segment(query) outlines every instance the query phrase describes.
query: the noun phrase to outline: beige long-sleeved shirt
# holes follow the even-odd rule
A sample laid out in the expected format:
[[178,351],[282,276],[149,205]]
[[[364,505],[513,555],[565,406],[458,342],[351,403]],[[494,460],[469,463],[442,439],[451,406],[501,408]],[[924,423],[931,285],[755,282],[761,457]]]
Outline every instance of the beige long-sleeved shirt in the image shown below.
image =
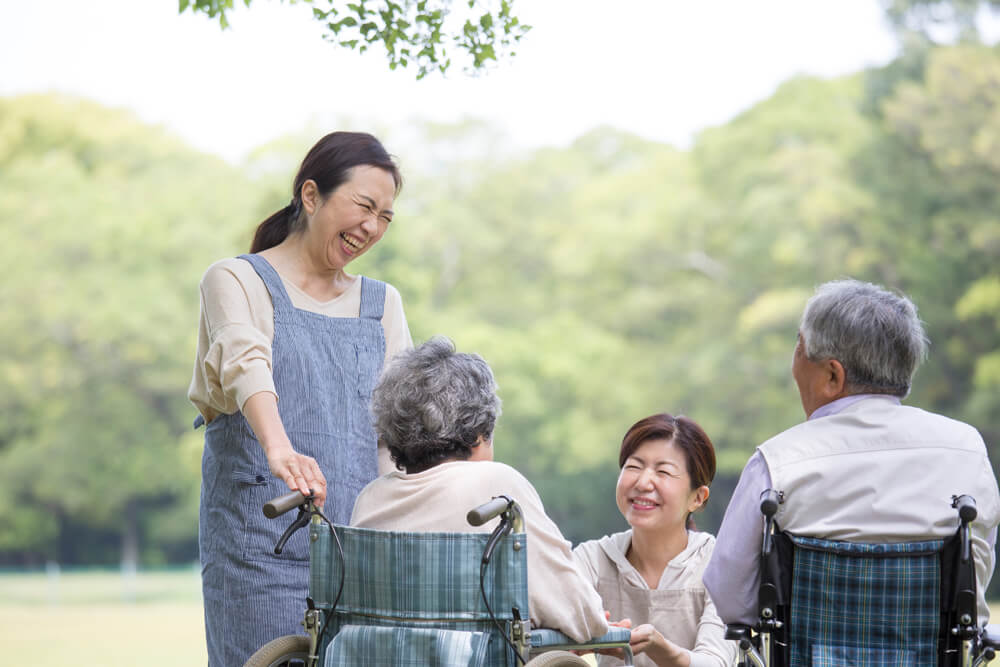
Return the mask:
[[[690,652],[692,667],[723,667],[734,662],[736,655],[736,643],[724,639],[725,628],[702,582],[702,573],[712,553],[714,538],[707,533],[688,532],[688,546],[667,565],[656,588],[651,589],[643,577],[626,558],[633,534],[630,530],[579,544],[572,552],[581,570],[596,589],[613,619],[630,618],[633,628],[646,623],[653,625],[664,637]],[[654,663],[644,655],[636,655],[636,666],[655,667]],[[621,664],[621,660],[600,656],[600,664]]]
[[[240,410],[250,396],[266,390],[278,396],[272,376],[272,346],[274,334],[274,310],[267,288],[250,263],[238,258],[227,258],[215,263],[207,269],[200,286],[201,309],[197,351],[188,397],[208,423],[219,414],[232,414]],[[293,305],[297,308],[332,317],[360,317],[361,279],[355,275],[350,287],[335,299],[324,302],[317,301],[282,277],[282,282]],[[386,363],[395,353],[413,346],[399,292],[387,283],[382,323],[386,340]],[[387,472],[393,468],[385,448],[379,448],[379,472]]]
[[498,495],[510,496],[519,504],[523,512],[528,542],[528,576],[531,626],[556,629],[577,641],[586,641],[608,631],[599,596],[575,565],[568,542],[545,512],[541,499],[530,482],[509,465],[491,461],[457,461],[440,464],[421,473],[411,474],[396,471],[374,480],[359,494],[350,524],[361,527],[388,530],[426,532],[490,532],[497,526],[498,518],[480,527],[471,527],[466,520],[467,512]]

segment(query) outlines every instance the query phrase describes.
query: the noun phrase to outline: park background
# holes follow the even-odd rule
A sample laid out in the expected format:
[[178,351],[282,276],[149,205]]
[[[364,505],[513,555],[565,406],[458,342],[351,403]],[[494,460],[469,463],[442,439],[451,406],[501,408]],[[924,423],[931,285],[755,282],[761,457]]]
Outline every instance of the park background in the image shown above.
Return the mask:
[[[332,129],[373,130],[399,159],[406,180],[389,233],[351,268],[399,287],[415,341],[442,333],[491,362],[505,409],[496,433],[496,456],[533,480],[551,514],[574,543],[623,528],[613,498],[620,436],[638,418],[660,411],[687,414],[702,424],[718,448],[719,473],[699,526],[714,533],[740,470],[756,443],[804,419],[789,368],[800,311],[816,283],[849,275],[902,290],[916,301],[933,345],[907,402],[975,424],[1000,462],[1000,53],[991,2],[707,2],[698,9],[673,3],[514,3],[513,11],[532,27],[516,51],[474,76],[456,69],[417,81],[411,67],[390,71],[376,49],[360,54],[323,42],[306,6],[263,1],[233,12],[229,31],[170,2],[103,2],[0,7],[0,305],[0,645],[39,664],[135,664],[187,665],[203,662],[196,534],[202,432],[189,428],[195,412],[185,397],[195,349],[199,279],[210,262],[245,251],[256,223],[287,202],[298,161],[319,136]],[[267,40],[271,32],[297,36],[302,52]]]

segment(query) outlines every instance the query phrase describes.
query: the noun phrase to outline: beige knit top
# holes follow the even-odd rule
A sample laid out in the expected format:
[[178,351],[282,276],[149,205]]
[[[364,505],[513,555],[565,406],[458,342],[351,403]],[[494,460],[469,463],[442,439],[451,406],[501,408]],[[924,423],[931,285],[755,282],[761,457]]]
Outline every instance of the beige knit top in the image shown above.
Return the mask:
[[[271,375],[274,310],[267,288],[250,263],[238,258],[226,258],[207,268],[200,285],[201,308],[197,351],[188,397],[208,423],[220,414],[232,414],[240,410],[251,395],[265,391],[278,395]],[[349,288],[336,298],[325,302],[315,300],[279,274],[292,304],[297,308],[332,317],[360,317],[361,279],[355,275]],[[399,292],[387,283],[382,323],[386,341],[386,363],[395,353],[413,346]],[[394,469],[384,448],[379,448],[379,474]]]

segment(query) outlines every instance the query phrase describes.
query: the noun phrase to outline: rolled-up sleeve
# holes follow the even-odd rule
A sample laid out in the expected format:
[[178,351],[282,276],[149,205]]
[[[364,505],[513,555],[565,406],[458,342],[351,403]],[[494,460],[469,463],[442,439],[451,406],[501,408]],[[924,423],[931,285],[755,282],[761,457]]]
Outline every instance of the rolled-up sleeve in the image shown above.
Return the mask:
[[209,422],[217,414],[231,414],[240,410],[251,395],[264,391],[276,394],[272,373],[272,345],[273,331],[266,331],[254,317],[253,299],[239,279],[228,266],[220,262],[209,268],[202,280],[200,288],[201,313],[199,328],[199,344],[189,398]]

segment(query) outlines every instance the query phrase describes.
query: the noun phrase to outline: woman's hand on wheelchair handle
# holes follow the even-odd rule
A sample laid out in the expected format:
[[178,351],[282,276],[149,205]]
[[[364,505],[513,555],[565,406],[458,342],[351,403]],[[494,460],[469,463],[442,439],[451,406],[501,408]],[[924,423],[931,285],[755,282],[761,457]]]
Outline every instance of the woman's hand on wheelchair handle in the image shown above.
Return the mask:
[[316,461],[311,457],[297,453],[293,448],[290,442],[285,441],[283,445],[268,447],[266,453],[269,467],[273,475],[283,480],[291,491],[297,490],[306,495],[314,494],[314,502],[318,507],[322,507],[325,501],[327,490],[327,484],[325,478]]
[[244,404],[242,411],[265,453],[272,474],[285,482],[290,491],[299,491],[305,495],[314,494],[314,503],[321,508],[326,498],[326,480],[317,463],[312,457],[301,455],[294,450],[281,421],[277,406],[277,396],[269,391],[260,391],[249,397]]

